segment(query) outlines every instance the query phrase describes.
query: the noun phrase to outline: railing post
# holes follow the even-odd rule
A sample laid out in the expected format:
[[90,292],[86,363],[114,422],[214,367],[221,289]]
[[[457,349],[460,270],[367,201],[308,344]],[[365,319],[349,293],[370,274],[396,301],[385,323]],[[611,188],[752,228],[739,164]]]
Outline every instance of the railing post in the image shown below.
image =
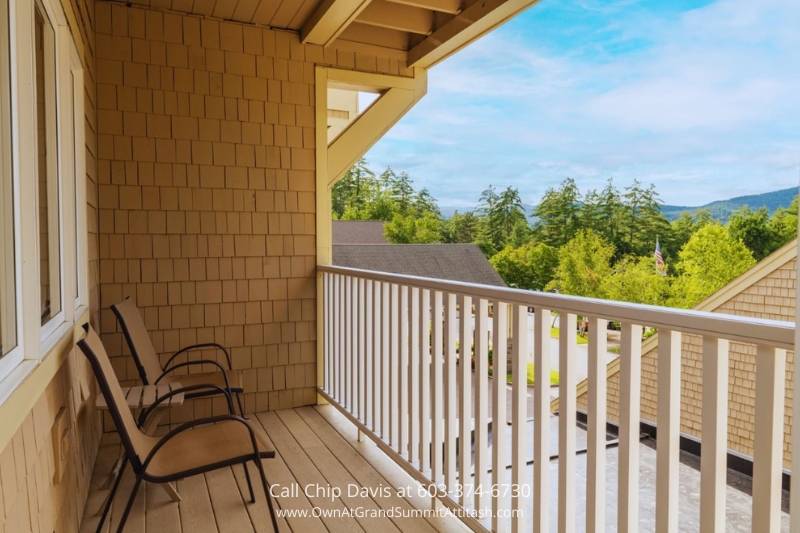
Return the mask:
[[391,304],[390,300],[391,288],[391,284],[387,282],[381,282],[381,360],[382,358],[381,371],[382,375],[381,380],[381,407],[382,413],[381,420],[381,435],[384,440],[388,442],[390,433],[389,427],[390,423],[389,407],[390,389],[391,336],[390,332],[393,324],[390,320],[391,312]]
[[623,533],[633,533],[638,531],[639,449],[641,374],[641,348],[642,326],[623,323],[621,337],[620,374],[620,406],[619,447],[618,532]]
[[390,445],[400,453],[400,440],[399,436],[400,426],[400,385],[399,381],[400,363],[400,345],[401,341],[400,328],[400,286],[392,283],[390,296],[391,298],[391,321],[389,331],[391,333],[389,367],[390,373],[389,377],[390,381],[389,427]]
[[700,512],[700,529],[705,533],[720,533],[725,531],[725,508],[727,445],[729,344],[727,340],[706,336],[703,339],[702,386],[701,479]]
[[659,332],[658,361],[657,429],[656,526],[656,533],[678,533],[679,500],[679,461],[681,401],[681,333],[661,328]]
[[374,330],[373,313],[373,280],[366,280],[365,284],[364,305],[362,312],[364,319],[364,347],[363,358],[364,362],[362,375],[363,385],[362,405],[363,423],[369,427],[374,431],[375,426],[374,419],[374,411],[373,390],[375,383],[372,378],[374,360],[373,341]]
[[783,455],[783,417],[784,419],[786,350],[760,345],[757,348],[756,367],[753,471],[753,517],[752,530],[761,533],[778,533],[781,529],[781,486]]
[[399,453],[408,460],[408,450],[409,434],[408,436],[409,398],[409,384],[408,382],[409,372],[409,296],[410,288],[403,284],[400,288],[400,334],[399,338],[400,348],[399,368],[398,372],[400,399],[399,436]]
[[607,416],[607,366],[607,321],[595,317],[589,319],[588,374],[588,398],[587,457],[587,517],[586,521],[587,533],[605,533],[605,512]]

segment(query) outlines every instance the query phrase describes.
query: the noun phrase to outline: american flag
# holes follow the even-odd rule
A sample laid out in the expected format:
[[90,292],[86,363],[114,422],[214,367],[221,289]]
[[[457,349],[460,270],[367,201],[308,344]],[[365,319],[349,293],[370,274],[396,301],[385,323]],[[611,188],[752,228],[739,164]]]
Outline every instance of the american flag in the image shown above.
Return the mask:
[[657,237],[656,247],[654,255],[656,262],[656,268],[658,272],[663,274],[665,264],[661,252],[660,244]]

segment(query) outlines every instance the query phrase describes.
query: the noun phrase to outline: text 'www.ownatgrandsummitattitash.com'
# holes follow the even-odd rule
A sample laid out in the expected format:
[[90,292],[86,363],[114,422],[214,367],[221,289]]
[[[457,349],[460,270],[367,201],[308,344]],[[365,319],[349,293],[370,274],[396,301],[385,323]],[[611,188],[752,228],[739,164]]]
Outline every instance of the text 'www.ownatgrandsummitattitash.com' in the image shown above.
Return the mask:
[[[321,499],[333,502],[344,497],[343,502],[348,505],[347,498],[367,498],[376,499],[397,497],[406,498],[414,496],[427,497],[449,497],[459,499],[462,495],[471,500],[475,495],[510,496],[526,496],[524,487],[509,485],[487,487],[467,485],[457,487],[455,490],[447,491],[441,486],[407,486],[393,487],[381,485],[377,487],[364,487],[354,484],[349,484],[345,487],[315,484],[302,485],[294,483],[286,485],[275,484],[270,487],[270,495],[279,499],[291,499],[305,496],[312,504]],[[345,517],[364,518],[442,518],[450,516],[460,518],[470,517],[479,520],[491,518],[495,515],[491,509],[468,509],[459,507],[453,508],[444,506],[422,509],[399,505],[370,507],[358,506],[315,506],[304,508],[281,508],[276,510],[277,517],[286,518],[340,518]],[[501,518],[522,517],[522,510],[498,510],[497,516]]]

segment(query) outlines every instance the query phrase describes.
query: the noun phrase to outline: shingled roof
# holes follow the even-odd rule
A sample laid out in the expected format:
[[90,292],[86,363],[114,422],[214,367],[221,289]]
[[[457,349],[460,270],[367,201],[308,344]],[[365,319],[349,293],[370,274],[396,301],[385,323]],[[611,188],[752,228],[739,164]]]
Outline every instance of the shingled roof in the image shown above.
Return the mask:
[[384,234],[384,222],[380,221],[349,221],[333,220],[332,231],[333,244],[389,244]]
[[333,244],[333,264],[338,266],[440,279],[505,287],[504,282],[480,250],[476,244],[395,244],[391,245]]

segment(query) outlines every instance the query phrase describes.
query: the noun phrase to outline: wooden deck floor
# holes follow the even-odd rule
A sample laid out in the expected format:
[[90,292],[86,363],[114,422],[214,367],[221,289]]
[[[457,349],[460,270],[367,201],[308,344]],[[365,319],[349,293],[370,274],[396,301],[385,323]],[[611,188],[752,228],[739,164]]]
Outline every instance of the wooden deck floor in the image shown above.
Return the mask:
[[[465,531],[464,526],[453,517],[403,517],[402,511],[430,508],[430,499],[413,496],[405,499],[394,492],[387,496],[353,496],[354,487],[373,489],[384,487],[417,486],[413,479],[387,457],[372,442],[357,442],[357,429],[330,405],[254,414],[250,417],[258,429],[262,430],[277,452],[277,458],[263,461],[268,482],[279,487],[300,487],[298,496],[277,497],[278,508],[285,510],[305,510],[310,514],[313,508],[326,511],[360,508],[367,512],[393,509],[396,517],[310,517],[279,518],[280,531],[307,532],[406,532]],[[125,528],[126,533],[239,533],[272,531],[266,503],[255,467],[250,465],[256,496],[256,504],[249,503],[243,468],[239,466],[180,480],[176,487],[183,501],[173,503],[158,485],[143,484]],[[96,514],[108,491],[101,488],[119,452],[119,446],[107,438],[101,446],[81,529],[82,533],[94,532],[100,520]],[[116,531],[122,508],[132,488],[133,476],[128,475],[120,488],[105,530]],[[308,485],[339,488],[342,494],[338,498],[325,494],[305,496],[303,488]]]

